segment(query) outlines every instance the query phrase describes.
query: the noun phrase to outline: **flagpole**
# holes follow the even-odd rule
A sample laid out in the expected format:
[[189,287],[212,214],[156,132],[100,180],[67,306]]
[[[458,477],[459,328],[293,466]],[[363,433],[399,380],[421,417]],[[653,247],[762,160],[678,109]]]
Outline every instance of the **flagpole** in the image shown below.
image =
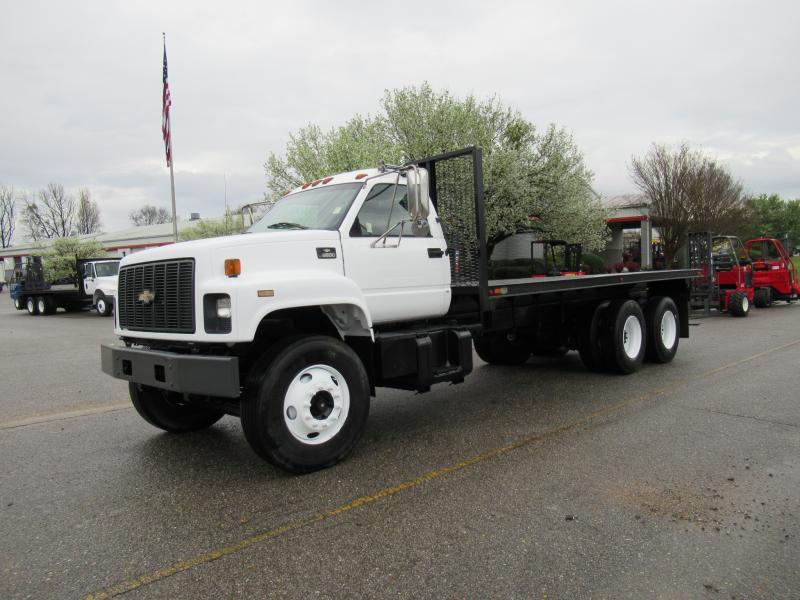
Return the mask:
[[170,168],[171,196],[172,206],[172,216],[173,230],[174,240],[177,244],[178,240],[177,220],[176,213],[176,206],[175,187],[174,183],[173,156],[171,151]]
[[[171,99],[167,96],[165,96],[163,108],[167,117],[166,125],[167,129],[164,130],[165,140],[167,144],[167,155],[170,171],[171,199],[173,232],[174,242],[178,243],[178,236],[176,206],[176,200],[174,180],[174,170],[173,166],[174,160],[174,154],[172,148],[171,123],[169,117],[169,108],[168,104],[171,105]],[[163,72],[165,91],[165,95],[167,88],[167,66],[165,38],[165,32],[162,32],[162,37],[164,52],[164,59]]]

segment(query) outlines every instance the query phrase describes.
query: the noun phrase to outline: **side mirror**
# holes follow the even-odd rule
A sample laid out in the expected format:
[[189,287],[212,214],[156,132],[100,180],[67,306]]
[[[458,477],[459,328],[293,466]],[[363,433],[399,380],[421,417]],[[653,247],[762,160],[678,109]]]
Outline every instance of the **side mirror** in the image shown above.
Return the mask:
[[428,173],[426,169],[420,168],[415,166],[410,168],[406,171],[406,175],[409,205],[409,210],[412,220],[416,221],[422,219],[426,219],[430,211],[430,197]]

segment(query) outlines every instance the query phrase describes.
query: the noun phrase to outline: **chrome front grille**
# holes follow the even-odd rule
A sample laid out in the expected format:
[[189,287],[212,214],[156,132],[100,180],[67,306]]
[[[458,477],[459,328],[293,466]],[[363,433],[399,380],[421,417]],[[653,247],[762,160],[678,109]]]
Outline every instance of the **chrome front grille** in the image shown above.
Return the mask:
[[120,328],[135,331],[147,331],[177,333],[195,333],[194,286],[194,262],[191,258],[138,264],[120,268],[118,288],[117,309]]

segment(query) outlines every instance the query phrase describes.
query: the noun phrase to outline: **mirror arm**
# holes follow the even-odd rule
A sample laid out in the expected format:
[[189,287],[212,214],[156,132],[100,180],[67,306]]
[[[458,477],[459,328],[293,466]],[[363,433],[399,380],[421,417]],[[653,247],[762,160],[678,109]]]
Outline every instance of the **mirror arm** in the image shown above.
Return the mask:
[[399,236],[397,244],[389,247],[397,247],[402,240],[404,224],[408,221],[406,220],[399,221],[370,244],[370,247],[375,248],[379,243],[383,242],[382,247],[386,247],[386,240],[390,233],[399,226],[401,227]]

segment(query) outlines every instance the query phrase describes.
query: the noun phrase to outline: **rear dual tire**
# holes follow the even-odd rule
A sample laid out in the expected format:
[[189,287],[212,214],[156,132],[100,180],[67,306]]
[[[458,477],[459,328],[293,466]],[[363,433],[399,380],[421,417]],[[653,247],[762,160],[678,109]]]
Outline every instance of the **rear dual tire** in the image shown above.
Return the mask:
[[57,306],[52,298],[45,296],[41,296],[36,299],[37,313],[43,315],[49,315],[54,314],[57,310]]
[[606,301],[588,309],[584,314],[579,325],[579,329],[577,337],[577,347],[581,360],[586,368],[595,372],[602,372],[604,369],[603,356],[600,343],[601,326],[606,318],[610,302]]
[[680,322],[677,307],[672,299],[668,297],[654,297],[649,301],[645,311],[647,330],[647,341],[645,353],[645,357],[648,361],[662,364],[671,362],[676,354],[678,347],[680,335]]
[[600,324],[599,343],[604,371],[622,374],[630,374],[639,370],[643,361],[645,353],[645,335],[646,329],[644,315],[641,308],[635,300],[618,300],[611,303],[608,307],[606,317],[602,319]]
[[603,302],[587,311],[580,326],[577,343],[579,354],[585,366],[592,371],[628,374],[638,371],[644,359],[657,363],[670,363],[676,354],[680,335],[680,321],[676,305],[670,297],[653,297],[647,304],[644,313],[637,302],[630,300],[619,300],[612,302]]

